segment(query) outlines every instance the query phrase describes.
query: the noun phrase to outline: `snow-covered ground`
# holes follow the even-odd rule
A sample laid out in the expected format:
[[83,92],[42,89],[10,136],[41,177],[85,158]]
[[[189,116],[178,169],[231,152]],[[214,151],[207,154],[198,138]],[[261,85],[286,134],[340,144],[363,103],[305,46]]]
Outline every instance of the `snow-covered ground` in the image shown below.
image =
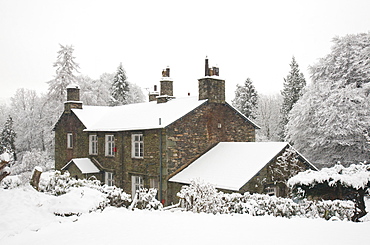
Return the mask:
[[[369,244],[369,239],[370,222],[356,223],[345,221],[328,221],[320,219],[292,218],[294,219],[279,218],[267,216],[261,217],[246,215],[224,215],[198,214],[186,212],[128,210],[124,208],[107,208],[103,211],[89,212],[101,199],[99,192],[86,188],[79,188],[59,197],[52,196],[37,192],[28,186],[9,190],[0,189],[0,244],[64,244],[156,244],[288,244]],[[52,214],[67,211],[83,213],[81,216],[62,217]]]

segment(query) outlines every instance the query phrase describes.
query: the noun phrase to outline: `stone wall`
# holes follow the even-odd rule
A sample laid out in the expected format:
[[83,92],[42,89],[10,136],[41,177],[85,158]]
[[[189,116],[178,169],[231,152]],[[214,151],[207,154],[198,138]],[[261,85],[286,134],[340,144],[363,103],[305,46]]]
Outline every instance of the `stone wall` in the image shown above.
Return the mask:
[[[77,158],[88,157],[88,137],[87,133],[83,131],[85,127],[79,120],[73,113],[65,113],[63,114],[55,127],[55,168],[59,170],[73,158]],[[67,146],[67,133],[73,133],[73,148],[68,150]]]
[[197,157],[205,151],[219,142],[251,142],[255,141],[255,128],[251,123],[247,123],[244,118],[243,118],[226,104],[207,103],[202,105],[193,111],[166,128],[167,134],[166,143],[168,167],[169,174],[171,174],[180,168],[184,164],[188,163],[192,160]]

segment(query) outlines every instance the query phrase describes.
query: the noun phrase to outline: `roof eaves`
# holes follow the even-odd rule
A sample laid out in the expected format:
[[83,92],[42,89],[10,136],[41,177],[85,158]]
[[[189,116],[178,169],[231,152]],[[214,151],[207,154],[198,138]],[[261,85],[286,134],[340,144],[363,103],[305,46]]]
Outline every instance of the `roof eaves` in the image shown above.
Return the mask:
[[291,145],[289,143],[289,146],[293,148],[302,159],[315,170],[318,171],[319,169],[314,165],[305,157]]
[[289,145],[289,143],[285,142],[283,143],[286,143],[284,147],[276,154],[268,161],[267,162],[262,168],[255,173],[255,175],[254,175],[242,185],[239,189],[240,192],[240,189],[244,186],[252,179],[257,176],[258,173],[270,163],[285,150]]
[[163,128],[166,128],[170,126],[174,123],[181,119],[189,114],[203,105],[207,103],[208,103],[208,99],[205,100],[199,105],[194,108],[182,116],[172,122],[168,123],[167,125],[163,125]]
[[244,119],[250,123],[252,124],[255,129],[260,129],[262,128],[250,119],[244,115],[237,109],[231,105],[227,102],[225,102],[226,105],[232,109]]

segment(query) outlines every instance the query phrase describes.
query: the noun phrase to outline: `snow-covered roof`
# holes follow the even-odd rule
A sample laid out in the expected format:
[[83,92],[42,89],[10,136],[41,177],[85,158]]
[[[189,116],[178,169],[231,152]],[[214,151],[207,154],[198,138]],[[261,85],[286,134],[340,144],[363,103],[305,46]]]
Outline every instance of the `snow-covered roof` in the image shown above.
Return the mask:
[[169,179],[169,181],[174,182],[189,184],[192,179],[199,179],[212,184],[217,188],[229,190],[238,191],[259,171],[285,148],[289,144],[286,142],[221,142],[214,147],[176,175]]
[[185,97],[171,100],[165,103],[158,103],[155,101],[144,103],[131,104],[127,105],[113,107],[101,106],[84,106],[83,109],[71,109],[86,127],[85,131],[114,131],[137,130],[160,128],[165,127],[182,117],[202,104],[206,102],[206,100],[200,100],[196,97]]
[[80,89],[79,85],[72,83],[73,84],[69,84],[67,87],[67,89],[73,88],[74,89]]
[[369,185],[370,181],[370,165],[360,164],[357,165],[353,164],[347,168],[341,165],[336,165],[330,168],[324,168],[319,171],[308,170],[304,172],[299,173],[288,180],[288,185],[291,186],[298,185],[313,186],[319,183],[327,182],[329,186],[336,186],[338,182],[343,185],[348,187],[352,187],[355,189],[365,189]]
[[80,171],[84,174],[95,173],[99,173],[100,171],[92,161],[88,158],[74,158],[65,165],[62,169],[63,170],[67,169],[68,166],[72,163],[74,163]]

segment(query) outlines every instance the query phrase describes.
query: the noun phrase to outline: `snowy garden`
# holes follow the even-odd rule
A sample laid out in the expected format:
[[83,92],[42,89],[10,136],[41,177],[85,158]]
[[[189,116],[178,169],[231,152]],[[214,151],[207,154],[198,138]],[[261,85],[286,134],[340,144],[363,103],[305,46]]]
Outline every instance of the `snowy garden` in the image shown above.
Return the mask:
[[[327,244],[362,244],[364,235],[370,226],[370,216],[364,216],[359,223],[350,221],[357,208],[355,202],[343,200],[307,200],[302,193],[294,199],[287,199],[266,195],[245,193],[241,194],[235,193],[229,194],[218,191],[211,185],[198,180],[193,181],[189,186],[184,186],[178,194],[181,202],[165,208],[156,198],[156,189],[142,190],[134,199],[118,187],[102,185],[97,180],[77,180],[70,177],[68,172],[49,171],[41,174],[38,191],[18,175],[6,177],[1,184],[0,195],[2,199],[0,206],[2,213],[0,237],[1,244],[46,243],[59,244],[83,242],[90,244],[119,241],[133,242],[139,240],[144,243],[169,243],[186,244],[192,243],[211,244],[225,242],[241,244],[247,242],[263,244],[274,242],[286,244],[308,244],[325,242]],[[361,189],[370,186],[370,173],[367,165],[360,165],[354,173],[354,167],[344,168],[335,167],[321,171],[308,171],[301,173],[302,178],[292,177],[288,183],[292,186],[305,184],[312,185],[329,181],[333,185],[338,182]],[[305,230],[310,232],[309,239],[302,239]],[[264,235],[267,229],[270,236]],[[58,238],[63,235],[63,240]]]
[[[280,95],[266,96],[257,93],[250,78],[236,88],[233,105],[241,112],[258,123],[262,128],[256,137],[260,141],[288,141],[322,170],[317,171],[309,170],[293,176],[287,183],[291,191],[290,199],[259,194],[243,193],[223,193],[210,184],[195,179],[190,185],[185,185],[178,194],[179,202],[165,208],[156,198],[156,189],[142,190],[133,197],[120,188],[103,185],[98,180],[77,180],[64,173],[54,170],[52,129],[61,113],[66,87],[72,81],[78,84],[83,92],[81,98],[87,105],[120,105],[145,101],[140,87],[128,82],[121,63],[114,74],[103,73],[98,79],[74,75],[79,67],[74,60],[72,46],[61,46],[56,63],[56,77],[49,82],[49,93],[39,95],[33,90],[19,89],[7,105],[0,105],[1,116],[0,155],[0,244],[84,244],[121,243],[208,244],[257,244],[361,244],[366,243],[365,235],[370,227],[370,204],[369,200],[370,174],[369,156],[370,148],[370,116],[369,33],[334,38],[332,52],[311,67],[312,83],[307,85],[294,56],[290,65],[291,71],[284,80],[284,88]],[[39,181],[31,186],[30,182],[35,169],[41,173]]]

